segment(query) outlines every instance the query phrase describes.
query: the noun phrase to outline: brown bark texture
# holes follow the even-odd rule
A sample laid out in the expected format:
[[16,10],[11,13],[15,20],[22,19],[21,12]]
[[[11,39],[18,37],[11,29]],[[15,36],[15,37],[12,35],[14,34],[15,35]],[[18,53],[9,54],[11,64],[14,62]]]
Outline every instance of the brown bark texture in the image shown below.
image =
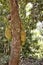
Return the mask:
[[20,36],[21,26],[21,21],[19,17],[18,8],[17,0],[10,0],[11,8],[11,23],[12,31],[12,35],[13,39],[11,45],[11,51],[10,58],[9,65],[18,65],[19,63],[20,53],[21,41],[20,37],[21,35]]

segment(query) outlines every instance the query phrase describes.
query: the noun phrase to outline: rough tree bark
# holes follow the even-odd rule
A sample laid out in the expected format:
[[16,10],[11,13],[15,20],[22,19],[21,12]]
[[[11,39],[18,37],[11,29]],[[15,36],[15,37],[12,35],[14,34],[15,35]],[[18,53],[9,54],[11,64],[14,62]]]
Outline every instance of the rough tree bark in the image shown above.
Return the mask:
[[20,44],[21,42],[20,35],[21,37],[20,32],[21,27],[20,29],[21,25],[20,21],[21,21],[19,17],[18,8],[17,0],[10,0],[11,8],[11,21],[12,33],[13,41],[12,39],[11,50],[10,58],[9,65],[18,65],[19,64],[20,52],[20,46],[21,48]]

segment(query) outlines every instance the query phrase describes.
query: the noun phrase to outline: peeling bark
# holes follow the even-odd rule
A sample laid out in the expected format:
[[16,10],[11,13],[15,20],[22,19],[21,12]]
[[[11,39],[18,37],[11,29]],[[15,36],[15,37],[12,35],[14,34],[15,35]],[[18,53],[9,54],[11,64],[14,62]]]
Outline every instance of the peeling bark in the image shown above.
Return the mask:
[[12,33],[13,41],[12,39],[11,50],[10,58],[9,65],[18,65],[19,64],[20,52],[20,48],[21,46],[20,47],[21,43],[20,45],[21,42],[20,35],[21,37],[20,32],[21,27],[20,29],[21,25],[21,21],[19,17],[18,8],[17,0],[10,0],[11,8],[11,21]]

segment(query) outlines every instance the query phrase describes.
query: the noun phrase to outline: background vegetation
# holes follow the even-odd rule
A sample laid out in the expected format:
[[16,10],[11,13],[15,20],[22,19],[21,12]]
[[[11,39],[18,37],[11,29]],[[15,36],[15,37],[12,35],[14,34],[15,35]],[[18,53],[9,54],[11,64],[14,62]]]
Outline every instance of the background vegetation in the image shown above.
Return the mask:
[[[31,57],[39,59],[42,59],[43,57],[43,0],[19,0],[18,4],[19,6],[19,13],[22,23],[23,26],[21,30],[21,36],[22,40],[21,38],[22,48],[22,52],[21,50],[22,57],[29,57],[27,58]],[[10,46],[12,37],[11,36],[10,20],[8,20],[8,17],[10,13],[9,1],[7,0],[0,0],[0,65],[2,65],[6,63],[7,61],[8,63],[10,52]],[[24,34],[24,38],[23,36]]]

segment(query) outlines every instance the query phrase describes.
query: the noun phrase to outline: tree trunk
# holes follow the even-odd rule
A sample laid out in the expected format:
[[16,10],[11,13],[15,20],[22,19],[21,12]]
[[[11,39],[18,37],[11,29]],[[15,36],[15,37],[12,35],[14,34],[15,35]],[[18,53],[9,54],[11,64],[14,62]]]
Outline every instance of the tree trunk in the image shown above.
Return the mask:
[[20,47],[21,39],[20,38],[21,34],[20,36],[20,31],[21,27],[20,29],[21,25],[21,21],[19,17],[18,8],[17,0],[10,0],[11,8],[11,21],[12,33],[13,41],[12,39],[11,50],[10,58],[9,65],[18,65],[19,63],[20,53],[20,49],[21,45]]

